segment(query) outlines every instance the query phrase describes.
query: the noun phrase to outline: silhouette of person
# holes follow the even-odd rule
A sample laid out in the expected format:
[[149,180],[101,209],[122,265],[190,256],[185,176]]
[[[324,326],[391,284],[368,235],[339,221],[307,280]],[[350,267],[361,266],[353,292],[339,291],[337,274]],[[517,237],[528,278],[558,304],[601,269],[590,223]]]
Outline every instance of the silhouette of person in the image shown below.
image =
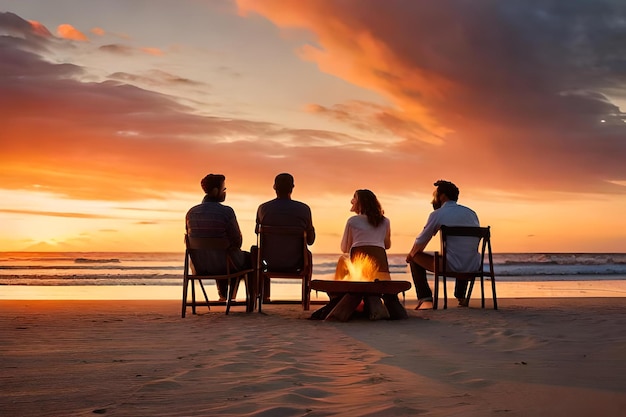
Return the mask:
[[[426,271],[434,271],[434,255],[430,253],[425,253],[424,249],[432,238],[440,229],[442,225],[451,226],[480,226],[479,220],[475,212],[467,207],[457,204],[459,193],[458,187],[450,181],[440,180],[434,183],[435,188],[432,203],[434,210],[430,215],[422,231],[417,237],[405,261],[409,264],[417,295],[418,301],[416,309],[432,309],[432,292],[427,281]],[[456,239],[450,238],[448,242],[448,267],[454,271],[473,270],[478,269],[480,262],[480,256],[477,249],[478,241],[470,238],[456,237]],[[457,280],[454,293],[461,306],[467,306],[466,294],[468,281]]]
[[[226,198],[225,176],[220,174],[209,174],[201,180],[201,186],[205,193],[202,203],[191,208],[186,215],[186,232],[191,237],[227,237],[230,243],[229,252],[237,270],[250,268],[252,264],[250,252],[241,250],[242,242],[242,236],[233,208],[222,204]],[[223,255],[209,250],[196,250],[191,253],[191,266],[194,274],[226,274],[226,265]],[[221,301],[227,300],[228,280],[217,280],[218,293]]]
[[[316,236],[310,207],[306,204],[291,198],[292,193],[295,186],[294,177],[288,173],[280,173],[275,178],[273,187],[277,197],[260,205],[257,211],[255,232],[259,234],[259,225],[270,226],[299,227],[307,231],[307,245],[312,245],[315,241]],[[291,272],[297,270],[302,267],[302,238],[292,244],[288,244],[283,241],[278,245],[266,244],[263,250],[264,260],[271,270],[276,272],[280,271]],[[263,279],[263,296],[267,302],[270,298],[270,279]],[[312,253],[306,248],[309,263],[308,280],[312,273]]]

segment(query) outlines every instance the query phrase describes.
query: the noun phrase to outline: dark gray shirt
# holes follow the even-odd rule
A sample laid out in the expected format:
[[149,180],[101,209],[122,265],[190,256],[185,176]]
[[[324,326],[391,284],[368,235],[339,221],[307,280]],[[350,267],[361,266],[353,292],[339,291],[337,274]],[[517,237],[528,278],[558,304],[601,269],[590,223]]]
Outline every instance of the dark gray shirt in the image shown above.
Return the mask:
[[[257,211],[256,223],[257,227],[256,232],[258,232],[258,225],[277,226],[300,227],[307,232],[307,244],[310,245],[314,243],[315,239],[315,230],[312,221],[312,217],[310,207],[304,203],[287,198],[276,198],[260,205]],[[270,270],[285,270],[296,269],[302,265],[303,243],[301,238],[299,241],[287,242],[283,241],[279,242],[266,242],[263,249],[264,259],[269,264]]]

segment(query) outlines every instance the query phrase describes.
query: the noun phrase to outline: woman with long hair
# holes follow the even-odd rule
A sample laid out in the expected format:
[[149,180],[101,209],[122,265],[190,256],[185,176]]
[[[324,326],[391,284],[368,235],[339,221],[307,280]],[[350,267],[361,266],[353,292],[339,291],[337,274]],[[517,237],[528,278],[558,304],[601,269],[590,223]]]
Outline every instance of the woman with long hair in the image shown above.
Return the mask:
[[[349,254],[349,259],[353,264],[357,258],[368,258],[374,262],[376,278],[381,279],[390,279],[386,251],[391,245],[390,220],[384,216],[384,212],[376,196],[372,191],[365,189],[360,189],[355,192],[351,202],[351,212],[357,213],[347,220],[341,244],[341,249],[344,254]],[[344,256],[338,263],[336,277],[340,279],[351,272],[347,260],[348,256]]]

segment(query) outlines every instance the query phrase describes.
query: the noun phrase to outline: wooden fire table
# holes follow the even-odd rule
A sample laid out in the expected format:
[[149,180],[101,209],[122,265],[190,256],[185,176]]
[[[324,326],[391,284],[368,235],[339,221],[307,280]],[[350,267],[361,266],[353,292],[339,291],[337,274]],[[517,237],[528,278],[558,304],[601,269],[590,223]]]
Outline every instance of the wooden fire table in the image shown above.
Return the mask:
[[393,281],[387,280],[365,281],[311,280],[311,289],[328,293],[330,300],[328,304],[312,314],[311,318],[323,320],[332,320],[347,321],[363,300],[365,305],[364,309],[368,312],[370,320],[389,319],[403,319],[408,317],[406,310],[398,298],[398,294],[411,289],[411,283],[407,281]]

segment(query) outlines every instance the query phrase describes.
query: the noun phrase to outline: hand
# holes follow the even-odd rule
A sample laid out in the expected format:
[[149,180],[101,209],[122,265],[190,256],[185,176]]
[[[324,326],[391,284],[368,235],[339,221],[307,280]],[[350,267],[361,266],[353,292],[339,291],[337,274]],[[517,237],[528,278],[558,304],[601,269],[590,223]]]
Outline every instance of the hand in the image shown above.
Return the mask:
[[412,261],[413,257],[411,254],[412,253],[409,253],[406,258],[406,263],[410,263]]

